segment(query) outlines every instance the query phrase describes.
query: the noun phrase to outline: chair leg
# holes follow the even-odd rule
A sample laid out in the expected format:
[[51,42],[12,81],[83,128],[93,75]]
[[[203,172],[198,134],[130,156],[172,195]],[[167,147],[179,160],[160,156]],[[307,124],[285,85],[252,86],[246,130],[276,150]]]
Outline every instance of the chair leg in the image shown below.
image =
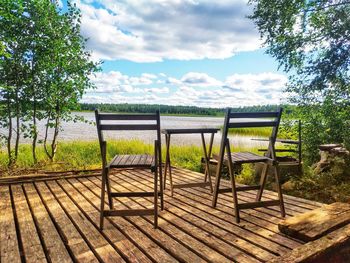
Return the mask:
[[169,176],[170,186],[171,192],[171,196],[173,196],[174,191],[173,186],[172,173],[171,169],[172,170],[169,162],[169,168],[168,166],[169,170]]
[[280,181],[280,177],[279,166],[277,163],[274,167],[275,173],[275,177],[277,186],[277,190],[280,203],[280,208],[281,216],[284,217],[285,217],[285,209],[284,204],[282,191]]
[[240,216],[238,206],[238,200],[236,188],[235,181],[235,176],[233,172],[233,164],[230,169],[229,167],[230,172],[230,176],[231,182],[232,192],[234,204],[234,208],[236,220],[236,223],[239,223],[240,221]]
[[154,174],[154,228],[157,229],[158,227],[158,170],[157,165]]
[[204,135],[205,134],[201,133],[201,137],[202,141],[203,150],[205,162],[205,171],[204,173],[205,175],[204,181],[206,184],[207,180],[207,176],[208,177],[208,181],[210,185],[210,192],[213,193],[213,188],[211,180],[210,171],[209,162],[209,158],[206,146]]
[[160,179],[159,183],[160,185],[160,198],[161,206],[161,210],[164,210],[164,193],[163,182],[162,167],[160,163],[159,167],[159,171],[158,172]]
[[265,164],[264,165],[263,169],[261,173],[260,181],[259,186],[260,184],[260,189],[259,189],[256,197],[256,201],[261,201],[262,196],[265,186],[267,177],[268,169],[268,165],[267,163]]
[[112,211],[113,208],[113,199],[111,195],[111,189],[109,177],[109,169],[107,168],[105,168],[106,180],[107,194],[108,198],[109,206]]
[[105,194],[106,180],[106,171],[105,167],[102,171],[102,179],[101,194],[101,198],[100,215],[100,228],[101,232],[103,230],[104,222],[104,218],[103,214],[104,210]]
[[210,160],[212,152],[212,150],[214,139],[214,133],[212,133],[210,139],[208,154],[207,156],[209,161],[208,166],[208,174],[209,180],[211,191],[212,194],[213,192],[213,185],[211,176],[210,167]]
[[212,184],[211,173],[209,169],[207,174],[208,176],[209,181],[208,179],[210,186],[210,192],[213,193],[213,185]]
[[214,191],[213,193],[212,206],[214,209],[216,206],[219,192],[220,182],[221,176],[222,164],[220,161],[217,166],[215,182]]
[[232,193],[234,204],[234,209],[235,213],[236,223],[238,223],[240,222],[240,218],[238,206],[238,201],[236,188],[235,181],[235,177],[234,172],[233,165],[231,157],[231,153],[230,149],[229,144],[226,144],[226,149],[228,156],[228,166],[230,178],[231,183]]

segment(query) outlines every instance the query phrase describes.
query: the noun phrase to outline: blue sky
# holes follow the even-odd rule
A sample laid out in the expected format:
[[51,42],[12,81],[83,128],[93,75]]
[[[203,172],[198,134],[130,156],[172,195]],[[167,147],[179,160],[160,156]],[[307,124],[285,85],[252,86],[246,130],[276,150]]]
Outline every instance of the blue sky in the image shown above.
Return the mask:
[[238,106],[280,103],[284,101],[286,95],[282,93],[287,80],[285,74],[278,70],[278,65],[274,59],[265,54],[259,34],[253,24],[246,16],[251,13],[252,7],[247,5],[247,1],[239,0],[128,0],[76,0],[75,2],[82,12],[82,24],[81,31],[84,37],[88,38],[87,49],[91,51],[93,60],[103,60],[102,71],[91,77],[97,88],[86,93],[83,98],[82,102],[101,103],[142,103],[203,106],[210,107],[234,107]]

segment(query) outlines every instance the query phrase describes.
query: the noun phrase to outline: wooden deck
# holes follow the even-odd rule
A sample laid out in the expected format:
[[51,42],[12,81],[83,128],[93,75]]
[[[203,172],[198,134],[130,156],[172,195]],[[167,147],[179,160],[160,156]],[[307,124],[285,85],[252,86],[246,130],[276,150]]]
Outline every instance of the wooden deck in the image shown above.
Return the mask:
[[[0,248],[1,262],[124,262],[223,262],[263,262],[273,259],[303,244],[279,233],[277,224],[280,219],[279,207],[261,208],[241,211],[241,224],[235,224],[232,197],[228,194],[220,194],[217,209],[211,208],[211,195],[208,189],[198,188],[176,189],[172,198],[168,187],[165,196],[165,210],[160,212],[159,229],[154,231],[152,217],[115,217],[105,220],[105,229],[102,233],[98,229],[99,219],[100,187],[101,183],[100,176],[87,176],[74,178],[50,179],[40,178],[34,182],[0,184]],[[122,170],[111,174],[112,186],[115,191],[135,190],[136,191],[149,190],[152,185],[152,175],[146,171]],[[322,204],[285,195],[286,215],[292,216],[318,207]],[[173,182],[182,183],[200,182],[204,175],[182,169],[173,168]],[[150,206],[152,198],[120,198],[115,201],[115,208],[140,208]],[[239,202],[249,201],[254,198],[254,191],[239,193]],[[263,195],[268,199],[276,197],[275,192],[267,192]],[[228,182],[224,180],[221,187],[228,186]]]

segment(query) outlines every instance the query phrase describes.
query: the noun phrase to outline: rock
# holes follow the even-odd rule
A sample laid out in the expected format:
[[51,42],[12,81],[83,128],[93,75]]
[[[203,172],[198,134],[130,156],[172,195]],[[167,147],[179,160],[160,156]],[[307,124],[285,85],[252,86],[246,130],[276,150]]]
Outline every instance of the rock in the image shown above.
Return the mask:
[[322,151],[329,151],[334,148],[341,147],[343,146],[340,144],[322,144],[324,145],[319,145],[319,149]]
[[342,161],[346,162],[346,159],[350,156],[350,152],[340,144],[325,144],[319,146],[320,152],[320,157],[321,157],[319,162],[313,165],[315,174],[318,174],[332,170],[337,163],[339,163],[339,160],[344,160]]

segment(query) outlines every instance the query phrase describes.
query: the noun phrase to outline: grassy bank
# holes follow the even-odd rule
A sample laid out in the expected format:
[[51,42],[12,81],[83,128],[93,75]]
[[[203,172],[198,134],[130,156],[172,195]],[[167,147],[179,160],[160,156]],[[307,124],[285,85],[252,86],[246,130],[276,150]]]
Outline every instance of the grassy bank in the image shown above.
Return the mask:
[[239,128],[231,129],[229,130],[229,134],[233,134],[245,136],[260,137],[270,137],[271,135],[272,128],[267,127],[264,127],[260,128]]
[[[73,142],[62,142],[59,144],[57,154],[54,162],[52,163],[48,161],[45,155],[43,147],[38,147],[37,155],[39,160],[38,164],[34,166],[31,153],[31,146],[27,144],[20,145],[19,155],[17,162],[17,169],[30,169],[35,168],[47,170],[56,170],[89,169],[101,168],[101,160],[98,142],[90,141],[75,141]],[[178,166],[196,171],[200,171],[200,160],[203,155],[202,147],[193,145],[183,146],[171,145],[171,155],[172,165]],[[110,159],[116,154],[129,154],[146,153],[153,154],[153,145],[145,143],[139,140],[116,140],[108,142],[108,158]],[[0,154],[0,170],[5,171],[7,163],[8,162],[6,152],[3,150]],[[214,147],[213,152],[219,152],[219,147]],[[165,159],[165,151],[163,146],[163,162]],[[249,150],[247,149],[236,149],[234,150]]]

